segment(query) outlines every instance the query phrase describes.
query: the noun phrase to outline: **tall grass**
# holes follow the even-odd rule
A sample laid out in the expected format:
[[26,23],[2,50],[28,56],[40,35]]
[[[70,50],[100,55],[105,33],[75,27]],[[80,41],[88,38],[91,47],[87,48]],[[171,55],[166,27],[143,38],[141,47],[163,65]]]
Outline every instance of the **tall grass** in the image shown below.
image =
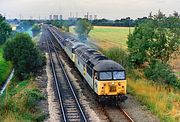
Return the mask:
[[[164,84],[155,84],[155,83],[151,81],[146,81],[148,80],[143,78],[136,80],[134,80],[130,77],[129,76],[127,80],[128,82],[128,90],[131,94],[135,95],[138,100],[143,104],[145,105],[163,121],[169,122],[170,121],[180,121],[180,93],[179,91],[175,91],[174,89],[170,87],[164,86]],[[136,72],[138,72],[137,70]]]
[[30,80],[23,81],[18,83],[13,79],[9,85],[8,86],[6,90],[0,98],[0,109],[0,121],[14,122],[23,121],[43,121],[46,115],[43,114],[37,107],[37,102],[40,100],[45,98],[37,88],[36,83]]

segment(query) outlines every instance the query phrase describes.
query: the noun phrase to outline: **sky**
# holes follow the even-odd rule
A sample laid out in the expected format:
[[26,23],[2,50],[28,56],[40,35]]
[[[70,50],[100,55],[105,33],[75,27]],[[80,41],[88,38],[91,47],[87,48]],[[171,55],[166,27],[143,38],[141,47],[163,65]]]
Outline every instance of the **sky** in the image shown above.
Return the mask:
[[180,0],[0,0],[0,14],[5,15],[7,19],[8,18],[24,18],[48,19],[50,14],[62,14],[65,19],[69,17],[71,12],[72,13],[71,15],[75,17],[78,15],[78,17],[83,17],[88,11],[90,15],[97,15],[98,18],[102,18],[113,19],[113,20],[128,17],[130,17],[134,19],[146,16],[148,16],[151,11],[153,14],[157,13],[159,9],[164,13],[167,15],[171,14],[175,11],[179,12],[180,14]]

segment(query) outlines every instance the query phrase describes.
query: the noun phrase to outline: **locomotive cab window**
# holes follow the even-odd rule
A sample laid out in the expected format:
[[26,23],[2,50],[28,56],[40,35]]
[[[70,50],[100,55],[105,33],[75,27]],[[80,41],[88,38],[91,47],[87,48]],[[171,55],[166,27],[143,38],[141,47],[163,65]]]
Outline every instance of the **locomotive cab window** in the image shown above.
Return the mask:
[[113,79],[116,80],[125,80],[125,72],[123,71],[114,71],[113,74]]
[[100,80],[112,80],[112,72],[100,72],[99,75]]

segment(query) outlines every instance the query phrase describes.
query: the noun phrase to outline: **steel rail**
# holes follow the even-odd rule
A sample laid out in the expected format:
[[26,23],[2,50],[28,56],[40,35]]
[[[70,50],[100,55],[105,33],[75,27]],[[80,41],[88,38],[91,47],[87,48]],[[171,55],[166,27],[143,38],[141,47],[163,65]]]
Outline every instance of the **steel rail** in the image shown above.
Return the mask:
[[63,117],[63,121],[66,122],[67,122],[67,118],[65,112],[62,100],[62,97],[58,83],[57,77],[54,64],[53,62],[52,55],[50,49],[49,43],[47,39],[47,36],[46,39],[47,47],[50,59],[50,62],[52,70],[53,76],[56,86],[57,93],[58,95],[59,101],[61,108],[62,115]]
[[121,112],[123,113],[130,122],[135,122],[125,110],[120,107],[119,107]]
[[[84,113],[79,101],[75,92],[72,85],[70,80],[65,70],[62,62],[58,55],[58,53],[56,49],[55,50],[55,46],[51,38],[50,41],[52,45],[56,55],[56,57],[60,66],[61,66],[63,72],[66,78],[66,80],[67,80],[72,93],[77,105],[82,116],[84,121],[87,122],[88,121]],[[51,31],[50,28],[49,31]],[[51,33],[52,35],[52,32]]]

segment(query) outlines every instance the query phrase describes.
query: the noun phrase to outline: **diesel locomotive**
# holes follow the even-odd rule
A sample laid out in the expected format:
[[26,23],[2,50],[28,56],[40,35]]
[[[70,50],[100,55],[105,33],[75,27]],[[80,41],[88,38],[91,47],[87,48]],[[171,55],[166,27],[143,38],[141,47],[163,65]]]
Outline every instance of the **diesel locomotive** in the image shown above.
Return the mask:
[[77,68],[81,74],[82,76],[89,85],[94,92],[98,97],[99,101],[114,100],[122,102],[126,100],[127,99],[126,92],[127,83],[126,80],[126,74],[125,70],[121,65],[114,61],[109,59],[97,50],[90,47],[85,44],[80,42],[80,41],[70,38],[66,37],[63,37],[61,33],[57,28],[53,27],[48,27],[48,28],[50,32],[58,42],[60,46],[64,49],[65,52],[72,61]]

